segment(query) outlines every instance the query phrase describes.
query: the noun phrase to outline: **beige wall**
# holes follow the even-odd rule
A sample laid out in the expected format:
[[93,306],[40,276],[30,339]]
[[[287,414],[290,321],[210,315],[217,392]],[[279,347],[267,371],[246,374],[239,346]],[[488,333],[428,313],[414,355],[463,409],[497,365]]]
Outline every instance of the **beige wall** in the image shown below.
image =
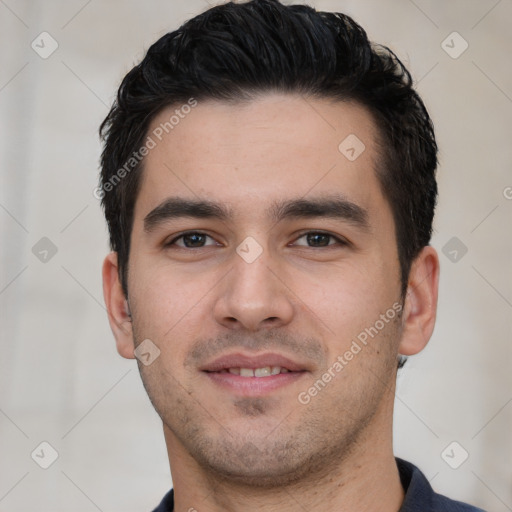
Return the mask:
[[[98,1],[51,1],[7,0],[0,2],[0,228],[2,233],[0,288],[0,511],[141,511],[153,508],[171,484],[160,422],[142,388],[135,362],[118,357],[104,311],[99,268],[107,248],[107,236],[98,201],[93,197],[100,149],[96,131],[112,100],[119,81],[155,39],[208,6],[204,0]],[[395,452],[419,465],[437,490],[496,512],[512,511],[512,319],[512,187],[512,152],[510,120],[512,113],[512,4],[509,0],[409,1],[403,0],[369,1],[318,0],[309,2],[320,9],[348,12],[366,28],[372,38],[393,48],[409,65],[434,120],[440,145],[440,198],[433,244],[441,253],[442,267],[439,319],[433,338],[424,353],[410,360],[399,379],[396,407]],[[59,452],[58,460],[45,471],[36,465],[29,454],[45,440]],[[43,60],[30,46],[42,31],[48,31],[60,46],[51,56]],[[454,440],[470,454],[458,469],[450,468],[440,454]],[[463,54],[453,59],[442,47],[442,41],[455,30],[470,44]],[[57,247],[57,253],[44,264],[31,250],[45,236]],[[448,258],[454,247],[442,250],[453,236],[467,247],[467,253],[455,263]],[[447,38],[450,53],[459,53],[463,40]],[[42,52],[52,47],[47,39]]]

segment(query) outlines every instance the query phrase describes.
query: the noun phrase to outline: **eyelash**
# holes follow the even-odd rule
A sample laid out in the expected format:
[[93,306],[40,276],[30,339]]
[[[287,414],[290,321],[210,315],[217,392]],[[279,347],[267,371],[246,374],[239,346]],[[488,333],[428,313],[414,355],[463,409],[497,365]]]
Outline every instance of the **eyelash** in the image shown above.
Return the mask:
[[[295,242],[300,239],[308,235],[325,235],[332,239],[336,240],[336,244],[329,244],[326,246],[321,246],[317,247],[305,245],[300,247],[315,248],[323,248],[335,246],[335,245],[348,246],[349,242],[339,237],[327,232],[312,230],[314,231],[307,231],[300,234],[295,240]],[[196,231],[187,231],[178,236],[174,238],[170,241],[163,245],[167,248],[174,246],[178,240],[180,240],[189,235],[198,235],[207,237],[212,239],[214,238],[204,232]],[[195,248],[193,247],[186,247],[176,246],[182,249],[202,249],[209,246],[204,246]]]

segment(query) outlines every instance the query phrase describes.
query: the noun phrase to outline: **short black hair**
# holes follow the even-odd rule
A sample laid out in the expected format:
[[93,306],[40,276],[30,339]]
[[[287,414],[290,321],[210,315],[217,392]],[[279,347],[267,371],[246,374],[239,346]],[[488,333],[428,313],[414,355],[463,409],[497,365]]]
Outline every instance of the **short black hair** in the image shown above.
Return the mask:
[[266,93],[276,92],[298,94],[308,97],[357,102],[368,109],[375,120],[379,135],[379,164],[376,171],[384,195],[389,202],[394,217],[403,297],[406,291],[411,264],[422,248],[430,243],[437,192],[435,173],[437,165],[437,149],[432,122],[421,99],[414,89],[411,75],[398,58],[388,47],[371,43],[363,29],[351,17],[340,13],[320,12],[306,5],[283,5],[277,0],[253,0],[242,4],[228,3],[214,7],[188,21],[178,29],[163,36],[150,47],[142,61],[125,76],[118,91],[117,98],[100,128],[100,135],[104,143],[101,161],[101,180],[97,196],[101,198],[109,229],[111,248],[118,253],[120,280],[127,297],[127,273],[134,208],[144,162],[139,150],[144,144],[151,121],[165,107],[204,100],[234,102],[254,99]]

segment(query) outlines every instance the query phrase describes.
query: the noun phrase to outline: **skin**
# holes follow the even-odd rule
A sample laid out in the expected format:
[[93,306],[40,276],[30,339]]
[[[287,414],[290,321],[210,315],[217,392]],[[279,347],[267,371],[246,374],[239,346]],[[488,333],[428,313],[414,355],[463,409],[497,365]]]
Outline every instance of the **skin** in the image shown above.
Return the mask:
[[[374,171],[379,163],[376,126],[370,114],[360,105],[288,95],[270,94],[243,104],[233,105],[215,101],[202,102],[145,157],[143,179],[135,207],[128,275],[130,316],[119,280],[116,253],[106,256],[103,269],[104,295],[119,354],[133,359],[135,347],[148,338],[160,349],[160,356],[148,366],[139,363],[142,378],[151,401],[162,418],[174,486],[176,511],[296,510],[351,511],[398,511],[404,496],[392,450],[392,420],[397,354],[411,355],[423,350],[433,331],[437,303],[439,262],[434,248],[425,246],[412,265],[404,304],[400,295],[400,272],[392,213]],[[234,351],[246,354],[279,353],[297,362],[304,371],[296,379],[261,396],[246,397],[216,384],[199,368],[216,357]],[[367,227],[346,219],[317,217],[271,219],[267,210],[275,203],[298,199],[314,200],[333,196],[342,197],[367,211]],[[228,219],[172,218],[145,230],[144,218],[169,197],[213,201],[231,209]],[[403,311],[387,324],[306,404],[299,403],[298,394],[308,390],[350,348],[357,335],[377,322],[395,304],[403,304]],[[337,148],[349,134],[355,134],[367,147],[355,161],[349,161]],[[235,250],[250,235],[261,246],[262,254],[249,264]],[[209,236],[199,239],[199,247],[185,248],[183,238],[165,247],[184,231],[199,231]],[[156,116],[148,133],[171,116],[175,105]],[[334,237],[307,237],[304,233],[320,231]]]

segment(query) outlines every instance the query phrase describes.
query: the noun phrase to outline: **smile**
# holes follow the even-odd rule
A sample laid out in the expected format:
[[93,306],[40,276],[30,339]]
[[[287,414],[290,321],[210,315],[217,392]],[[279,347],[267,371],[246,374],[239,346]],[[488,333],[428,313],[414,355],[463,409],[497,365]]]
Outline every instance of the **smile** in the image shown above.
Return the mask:
[[273,353],[259,354],[236,353],[223,355],[199,368],[206,377],[217,387],[237,396],[264,396],[283,388],[295,382],[309,373],[307,365],[293,360],[280,354]]
[[224,369],[219,373],[229,373],[234,375],[238,375],[242,377],[258,377],[258,378],[271,376],[289,372],[290,371],[286,368],[278,366],[265,366],[267,367],[255,368],[257,369],[247,368],[233,367],[228,369]]

